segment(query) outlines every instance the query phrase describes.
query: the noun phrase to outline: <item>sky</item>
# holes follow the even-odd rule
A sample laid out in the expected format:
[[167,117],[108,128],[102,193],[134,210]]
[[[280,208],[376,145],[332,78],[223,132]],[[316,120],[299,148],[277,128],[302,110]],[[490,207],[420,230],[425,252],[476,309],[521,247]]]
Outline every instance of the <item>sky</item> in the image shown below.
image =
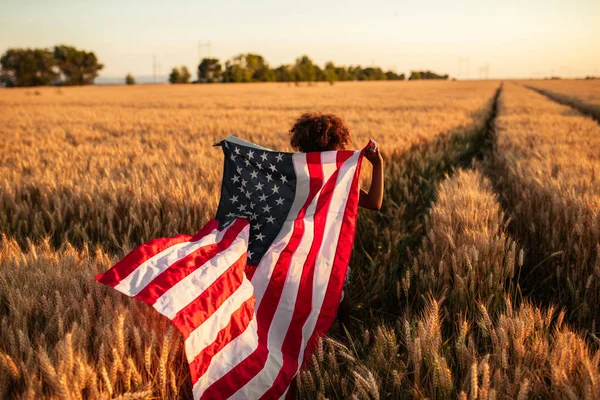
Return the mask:
[[173,66],[185,65],[194,72],[200,58],[209,56],[209,48],[197,44],[210,42],[210,56],[224,61],[240,53],[254,52],[263,55],[272,67],[291,63],[302,54],[307,54],[322,67],[327,60],[342,65],[380,66],[400,73],[428,69],[462,79],[483,77],[482,67],[488,67],[488,78],[523,78],[551,76],[576,77],[600,74],[600,0],[550,0],[456,1],[430,0],[425,2],[368,0],[286,2],[278,0],[240,1],[201,1],[64,0],[60,1],[0,0],[0,54],[12,47],[50,47],[56,44],[68,44],[94,52],[105,66],[101,73],[102,77],[122,77],[128,73],[138,76],[153,76],[155,59],[158,75],[166,75]]

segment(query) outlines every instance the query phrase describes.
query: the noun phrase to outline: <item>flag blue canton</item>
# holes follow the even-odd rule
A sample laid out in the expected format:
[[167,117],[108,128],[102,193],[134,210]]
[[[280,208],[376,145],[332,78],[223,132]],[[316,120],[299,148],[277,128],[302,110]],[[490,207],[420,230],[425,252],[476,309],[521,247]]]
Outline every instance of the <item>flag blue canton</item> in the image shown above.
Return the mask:
[[259,149],[224,140],[220,143],[224,154],[224,169],[220,200],[216,218],[222,228],[237,218],[246,218],[251,224],[248,254],[248,264],[257,265],[276,237],[287,217],[294,200],[296,187],[296,176],[292,159],[293,153],[288,153]]

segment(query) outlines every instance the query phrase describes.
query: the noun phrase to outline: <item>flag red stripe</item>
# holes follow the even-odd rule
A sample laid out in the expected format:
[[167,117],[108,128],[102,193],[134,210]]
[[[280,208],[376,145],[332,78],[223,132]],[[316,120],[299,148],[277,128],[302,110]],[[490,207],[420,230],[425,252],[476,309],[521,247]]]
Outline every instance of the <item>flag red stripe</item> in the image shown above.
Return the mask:
[[[160,274],[134,297],[149,304],[153,304],[163,295],[180,281],[214,257],[229,247],[237,237],[241,231],[249,222],[242,219],[236,219],[234,223],[226,229],[225,233],[219,242],[201,247],[169,266],[168,271],[170,272]],[[204,236],[194,237],[194,241],[199,240]]]
[[99,282],[112,287],[116,286],[142,264],[157,254],[172,246],[183,242],[196,240],[204,236],[218,227],[218,221],[214,220],[210,220],[201,230],[198,234],[193,237],[182,234],[174,236],[170,238],[164,238],[154,239],[141,245],[130,252],[121,260],[110,269],[104,273],[99,274],[95,277]]
[[[304,354],[304,363],[307,363],[315,348],[320,337],[326,334],[334,320],[336,316],[340,298],[339,294],[343,288],[346,273],[349,263],[353,245],[358,211],[358,203],[360,190],[358,183],[360,175],[361,164],[363,159],[364,150],[360,155],[357,164],[351,188],[345,209],[343,221],[341,228],[341,232],[352,232],[352,235],[340,235],[338,242],[334,261],[330,278],[321,310],[313,333],[308,341]],[[332,313],[323,312],[323,310],[332,310]]]
[[292,235],[277,261],[263,298],[256,312],[256,317],[258,325],[258,332],[259,344],[256,350],[209,387],[204,393],[204,398],[227,398],[249,382],[264,366],[269,353],[267,343],[269,328],[280,300],[292,256],[301,240],[304,229],[304,217],[307,209],[323,184],[323,176],[320,164],[320,153],[306,153],[307,163],[310,175],[309,194],[295,221]]
[[215,341],[202,350],[189,365],[192,382],[193,385],[207,370],[213,357],[220,351],[230,342],[236,338],[245,331],[253,317],[254,313],[255,298],[252,296],[241,305],[231,316],[229,324],[218,332]]
[[296,301],[293,316],[282,345],[283,364],[272,386],[262,397],[263,399],[278,398],[282,396],[298,369],[298,359],[302,342],[302,329],[312,310],[313,283],[316,259],[320,251],[333,191],[338,178],[340,162],[345,154],[338,152],[336,162],[338,167],[325,184],[317,202],[314,218],[314,234],[309,253],[303,267],[300,287]]
[[245,264],[247,255],[245,254],[239,259],[192,302],[185,307],[174,317],[172,321],[181,332],[186,340],[191,333],[205,321],[240,287],[244,279],[243,272],[239,268]]

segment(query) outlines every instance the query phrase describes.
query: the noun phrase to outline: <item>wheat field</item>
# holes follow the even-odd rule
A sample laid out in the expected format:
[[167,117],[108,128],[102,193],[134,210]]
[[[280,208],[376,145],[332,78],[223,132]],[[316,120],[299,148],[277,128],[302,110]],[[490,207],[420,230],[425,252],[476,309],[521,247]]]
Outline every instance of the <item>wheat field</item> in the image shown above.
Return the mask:
[[[473,399],[600,398],[600,183],[600,126],[574,102],[564,105],[526,86],[545,88],[591,106],[600,95],[600,86],[568,81],[549,89],[546,82],[354,82],[325,85],[250,84],[16,89],[0,91],[0,399],[122,399],[191,398],[191,387],[180,334],[150,307],[97,284],[92,277],[105,270],[136,245],[153,238],[181,233],[194,234],[217,211],[223,155],[211,144],[232,134],[274,149],[290,151],[288,130],[301,112],[317,110],[338,114],[350,127],[355,149],[364,146],[370,137],[377,140],[385,158],[386,190],[381,212],[360,211],[348,290],[353,305],[352,323],[343,342],[336,324],[297,378],[296,397],[310,399],[449,398]],[[362,185],[369,185],[367,168]]]

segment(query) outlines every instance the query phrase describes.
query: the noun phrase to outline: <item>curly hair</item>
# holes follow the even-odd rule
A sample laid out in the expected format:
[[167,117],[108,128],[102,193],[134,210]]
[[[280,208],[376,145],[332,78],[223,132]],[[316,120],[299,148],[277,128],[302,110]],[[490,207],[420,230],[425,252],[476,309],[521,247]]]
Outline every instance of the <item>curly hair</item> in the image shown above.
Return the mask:
[[305,152],[339,150],[343,150],[350,141],[350,134],[348,129],[342,120],[338,117],[332,114],[316,113],[303,113],[295,122],[290,131],[291,139],[290,141],[293,148],[298,151]]

